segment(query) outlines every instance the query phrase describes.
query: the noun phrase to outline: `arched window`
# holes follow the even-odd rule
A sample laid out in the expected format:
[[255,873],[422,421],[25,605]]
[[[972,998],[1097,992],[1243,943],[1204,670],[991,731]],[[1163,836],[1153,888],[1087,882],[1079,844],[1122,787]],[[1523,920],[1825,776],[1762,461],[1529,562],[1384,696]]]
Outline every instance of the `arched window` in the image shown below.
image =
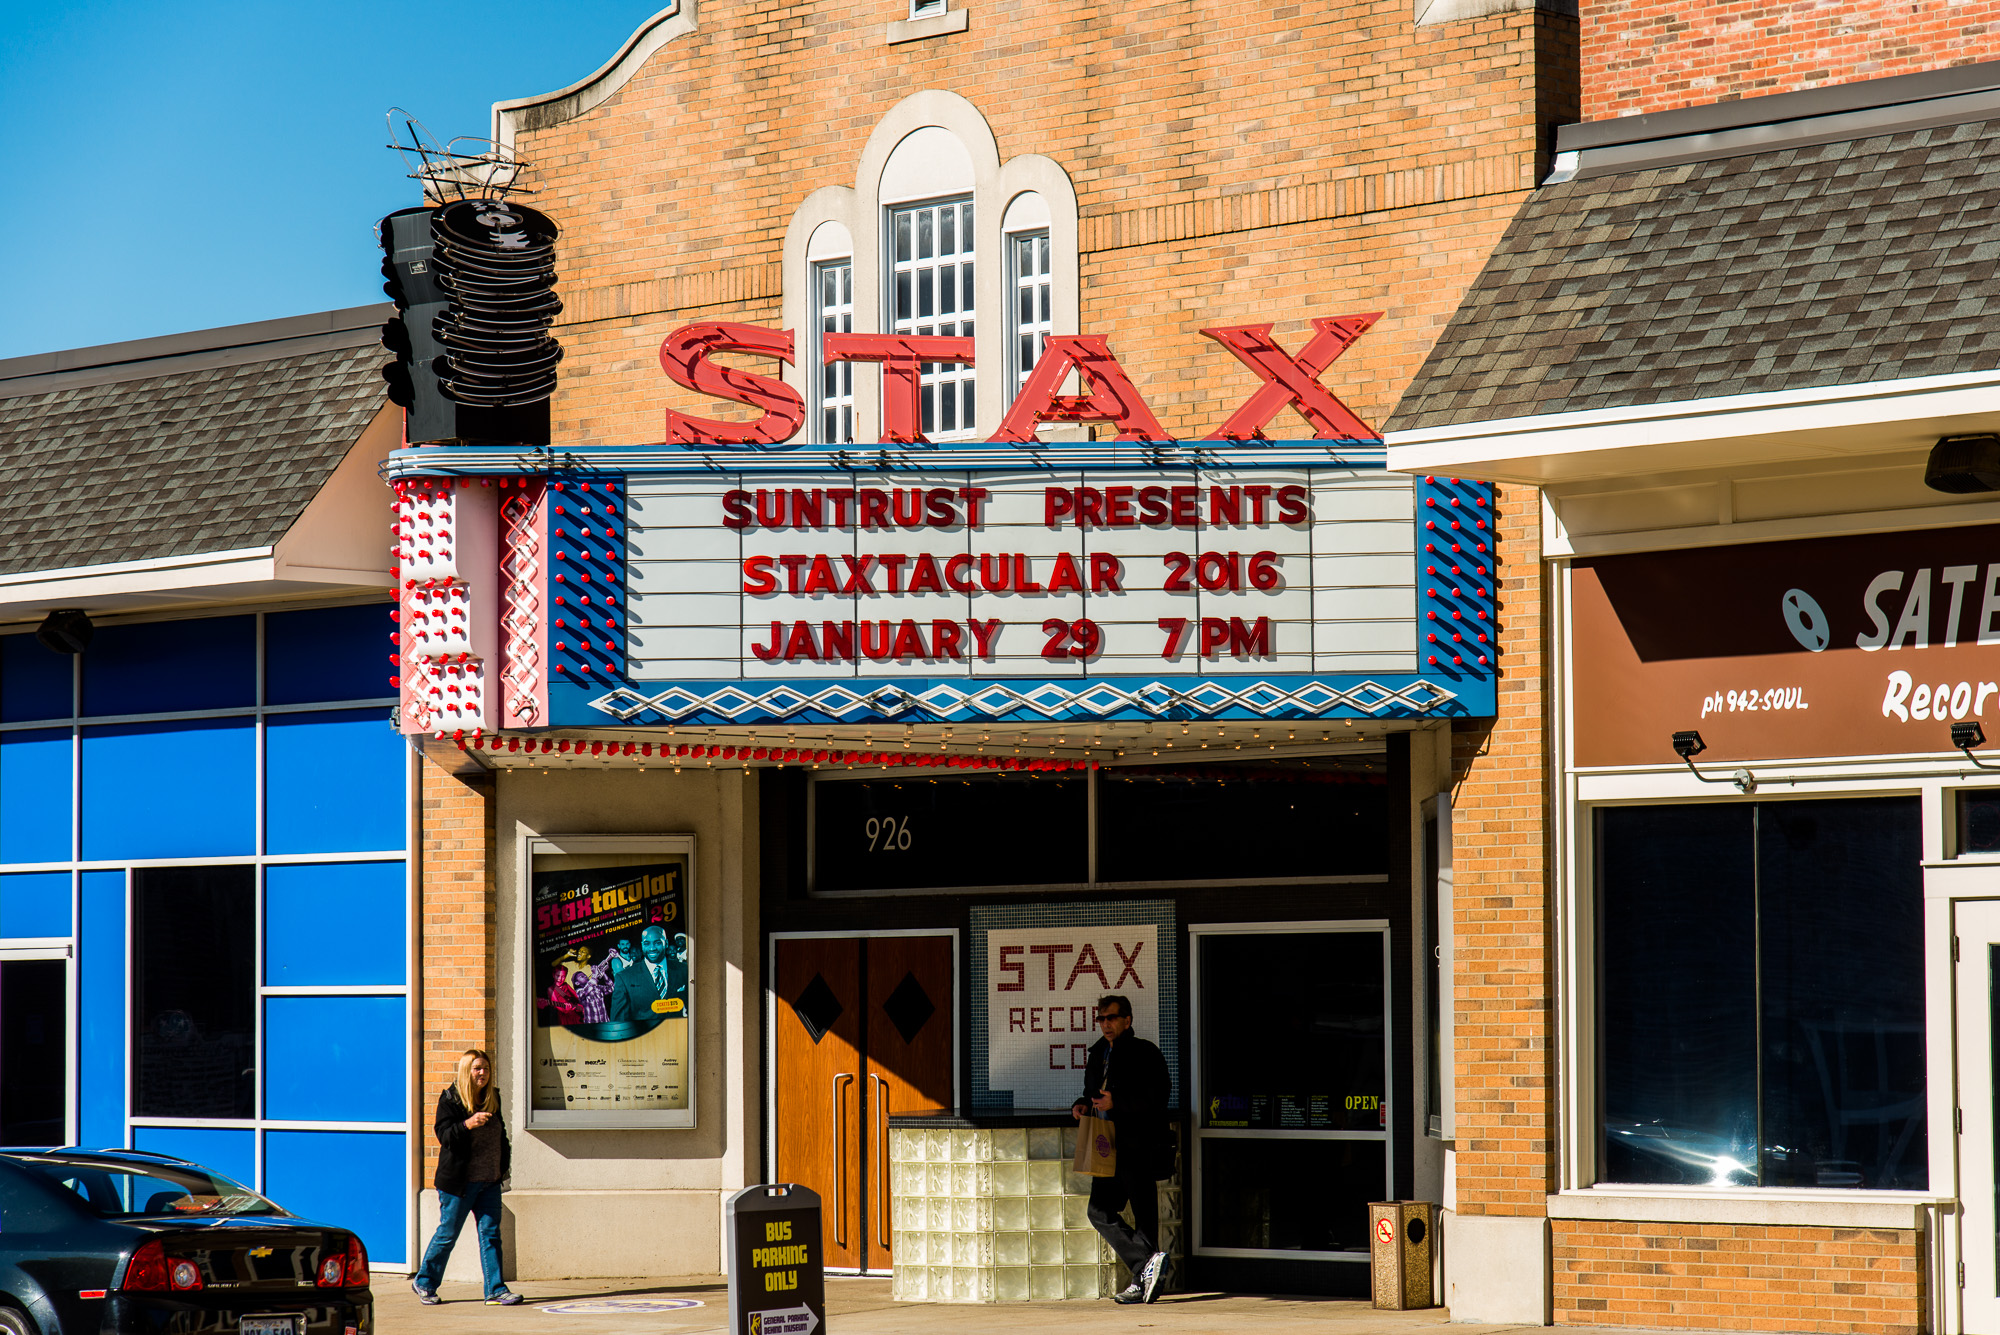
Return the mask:
[[923,376],[923,421],[926,434],[938,439],[990,437],[1049,334],[1077,329],[1077,220],[1074,188],[1059,165],[1041,155],[1021,155],[1001,164],[992,130],[970,101],[936,90],[911,95],[884,117],[862,148],[854,185],[814,189],[801,204],[787,231],[784,267],[786,326],[815,332],[786,377],[808,397],[810,429],[819,437],[843,443],[878,439],[880,372],[868,365],[822,368],[819,339],[833,329],[974,337],[975,364],[931,364]]

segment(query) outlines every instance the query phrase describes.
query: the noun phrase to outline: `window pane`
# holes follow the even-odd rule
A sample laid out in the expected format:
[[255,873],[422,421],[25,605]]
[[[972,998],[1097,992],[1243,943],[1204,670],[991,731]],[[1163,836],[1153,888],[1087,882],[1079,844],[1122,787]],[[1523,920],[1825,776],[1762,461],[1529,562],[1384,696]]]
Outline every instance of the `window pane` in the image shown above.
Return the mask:
[[146,1117],[247,1118],[254,1114],[255,916],[253,868],[247,867],[137,869],[134,873],[132,966],[135,1046],[135,1113]]
[[1202,1204],[1200,1243],[1205,1246],[1248,1249],[1367,1252],[1369,1202],[1387,1198],[1385,1141],[1354,1141],[1213,1138],[1201,1140]]
[[[1099,877],[1105,881],[1135,881],[1380,874],[1388,872],[1388,792],[1385,773],[1332,762],[1254,762],[1221,765],[1143,766],[1099,771]],[[1217,839],[1220,830],[1257,830],[1256,839]]]
[[[907,253],[899,247],[894,267],[893,333],[918,336],[970,336],[970,323],[937,316],[970,315],[973,303],[970,219],[957,202],[916,206],[894,211],[894,223],[898,236],[911,236]],[[959,388],[973,384],[975,368],[960,363],[923,363],[920,374],[924,411],[921,430],[962,434],[973,426]]]
[[2000,853],[2000,789],[1963,791],[1959,794],[1958,821],[1960,853]]
[[908,211],[898,212],[895,218],[896,258],[899,262],[912,260],[911,242],[912,216]]
[[[1380,1131],[1386,1127],[1382,936],[1377,932],[1258,933],[1196,936],[1201,984],[1201,1083],[1195,1105],[1202,1127]],[[1243,999],[1255,996],[1256,1025],[1243,1024]]]
[[1600,989],[1605,1181],[1921,1189],[1927,1184],[1919,803],[1914,797],[1615,809],[1599,812]]
[[933,292],[934,275],[929,269],[918,272],[917,313],[918,318],[926,318],[935,315]]
[[396,628],[389,603],[266,614],[265,620],[265,703],[286,704],[376,699],[395,696],[388,683],[390,636]]
[[[1021,778],[997,776],[965,779],[913,779],[818,782],[813,785],[815,886],[820,890],[909,888],[913,887],[1080,883],[1087,877],[1087,782],[1081,778]],[[994,840],[988,836],[995,827],[1036,831],[1035,839]]]
[[931,209],[922,209],[916,213],[917,232],[916,259],[921,260],[932,258],[933,232],[933,217]]
[[946,265],[942,270],[938,284],[939,314],[953,314],[956,309],[956,266]]
[[956,208],[947,205],[940,212],[940,229],[939,252],[940,256],[949,256],[955,254],[958,248],[955,239]]
[[1750,803],[1600,809],[1597,816],[1598,861],[1601,1112],[1604,1125],[1603,1180],[1626,1183],[1754,1184],[1756,1121],[1754,926],[1751,876],[1753,839]]
[[68,964],[62,960],[23,960],[0,963],[0,1142],[10,1146],[54,1146],[66,1143],[65,1100],[68,1078],[65,996]]
[[1758,856],[1764,1045],[1764,1186],[1922,1190],[1928,1185],[1919,798],[1758,803]]
[[32,635],[0,636],[0,723],[70,717],[72,710],[75,656],[50,651]]
[[[255,704],[256,670],[256,624],[253,616],[100,626],[83,658],[83,710],[86,715],[100,716],[248,706]],[[387,692],[386,671],[370,696]]]

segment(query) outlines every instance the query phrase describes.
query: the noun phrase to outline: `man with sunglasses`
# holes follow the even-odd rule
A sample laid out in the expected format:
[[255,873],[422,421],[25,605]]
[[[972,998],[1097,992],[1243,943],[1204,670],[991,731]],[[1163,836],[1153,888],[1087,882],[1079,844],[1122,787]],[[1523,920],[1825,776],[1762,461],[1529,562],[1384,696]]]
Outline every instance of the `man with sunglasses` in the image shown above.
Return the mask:
[[[1087,1216],[1132,1274],[1132,1283],[1113,1297],[1120,1304],[1151,1303],[1158,1297],[1168,1256],[1160,1248],[1156,1178],[1172,1175],[1173,1156],[1166,1121],[1171,1079],[1159,1048],[1132,1033],[1132,1008],[1126,996],[1106,995],[1098,1002],[1096,1017],[1101,1036],[1089,1049],[1083,1095],[1073,1106],[1073,1116],[1080,1118],[1087,1109],[1113,1121],[1116,1129],[1115,1176],[1093,1179]],[[1129,1201],[1135,1223],[1127,1225],[1120,1214]]]

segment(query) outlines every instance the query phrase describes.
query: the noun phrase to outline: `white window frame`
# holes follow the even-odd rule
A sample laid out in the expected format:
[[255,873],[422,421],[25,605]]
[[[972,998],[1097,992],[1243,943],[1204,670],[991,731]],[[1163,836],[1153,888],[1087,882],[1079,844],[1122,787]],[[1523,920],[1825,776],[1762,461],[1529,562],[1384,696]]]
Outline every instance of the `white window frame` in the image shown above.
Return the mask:
[[[814,329],[813,269],[812,237],[823,224],[839,223],[850,237],[855,293],[885,292],[889,207],[924,198],[883,184],[896,147],[916,132],[935,128],[954,135],[963,151],[975,207],[975,286],[976,366],[1001,369],[1009,366],[1007,322],[994,316],[1008,305],[1003,225],[1009,205],[1024,194],[1039,194],[1046,208],[1051,239],[1052,323],[1057,334],[1077,333],[1079,292],[1078,211],[1074,186],[1062,166],[1049,157],[1028,152],[1002,162],[993,130],[974,103],[954,93],[929,88],[906,97],[881,118],[860,149],[852,185],[830,185],[811,190],[792,215],[782,248],[782,327],[802,332]],[[880,440],[880,369],[864,364],[855,368],[855,437],[861,444]],[[991,439],[1012,397],[993,388],[1004,372],[990,369],[978,394],[970,438]],[[819,370],[803,343],[798,358],[780,372],[810,408],[815,398]],[[884,333],[885,301],[856,301],[854,333]],[[931,197],[964,193],[963,183],[950,183]]]
[[[979,325],[978,278],[981,269],[976,192],[883,204],[883,256],[882,325],[896,334],[955,336],[964,324]],[[925,363],[928,368],[920,377],[927,406],[936,405],[921,427],[927,437],[939,440],[967,440],[977,436],[979,378],[976,365],[953,363]],[[909,259],[898,254],[899,217],[911,217],[913,234],[920,234],[922,222],[935,218],[931,228],[932,255],[923,256],[914,238]],[[963,267],[971,263],[975,279],[972,310],[964,310]],[[924,278],[932,278],[932,312],[926,316],[917,310]],[[952,217],[955,252],[947,257],[940,250],[946,216]],[[969,421],[957,408],[962,389],[974,396],[974,409]],[[899,314],[905,278],[909,280],[911,315]],[[942,426],[947,399],[953,403],[953,427]],[[974,221],[971,230],[962,225],[967,211]],[[948,297],[955,310],[943,311]]]
[[[851,332],[854,327],[853,258],[849,256],[814,260],[809,265],[809,291],[813,311],[811,364],[816,370],[806,433],[814,442],[851,443],[856,439],[854,431],[857,401],[853,363],[824,364],[824,337],[827,332]],[[839,273],[845,298],[829,306],[822,289],[828,277]],[[845,431],[828,429],[826,418],[828,412],[846,412]],[[828,380],[838,381],[840,393],[829,394]],[[829,320],[839,321],[837,331]]]
[[[1018,393],[1023,381],[1044,350],[1047,338],[1054,331],[1053,306],[1053,262],[1050,229],[1044,226],[1003,232],[1008,301],[1005,313],[1008,351],[1006,392],[1009,403]],[[1039,243],[1037,272],[1025,271],[1020,261],[1022,245]],[[1021,301],[1024,292],[1039,295],[1033,319],[1022,320]],[[1033,354],[1024,356],[1022,346],[1023,337],[1035,338]]]

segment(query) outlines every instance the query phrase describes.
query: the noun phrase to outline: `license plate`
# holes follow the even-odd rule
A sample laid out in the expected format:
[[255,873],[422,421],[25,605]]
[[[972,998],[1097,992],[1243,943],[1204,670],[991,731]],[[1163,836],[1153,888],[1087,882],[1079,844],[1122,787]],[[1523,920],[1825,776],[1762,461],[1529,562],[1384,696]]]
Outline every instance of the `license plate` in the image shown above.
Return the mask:
[[298,1315],[247,1315],[239,1319],[238,1335],[303,1335],[302,1320]]

